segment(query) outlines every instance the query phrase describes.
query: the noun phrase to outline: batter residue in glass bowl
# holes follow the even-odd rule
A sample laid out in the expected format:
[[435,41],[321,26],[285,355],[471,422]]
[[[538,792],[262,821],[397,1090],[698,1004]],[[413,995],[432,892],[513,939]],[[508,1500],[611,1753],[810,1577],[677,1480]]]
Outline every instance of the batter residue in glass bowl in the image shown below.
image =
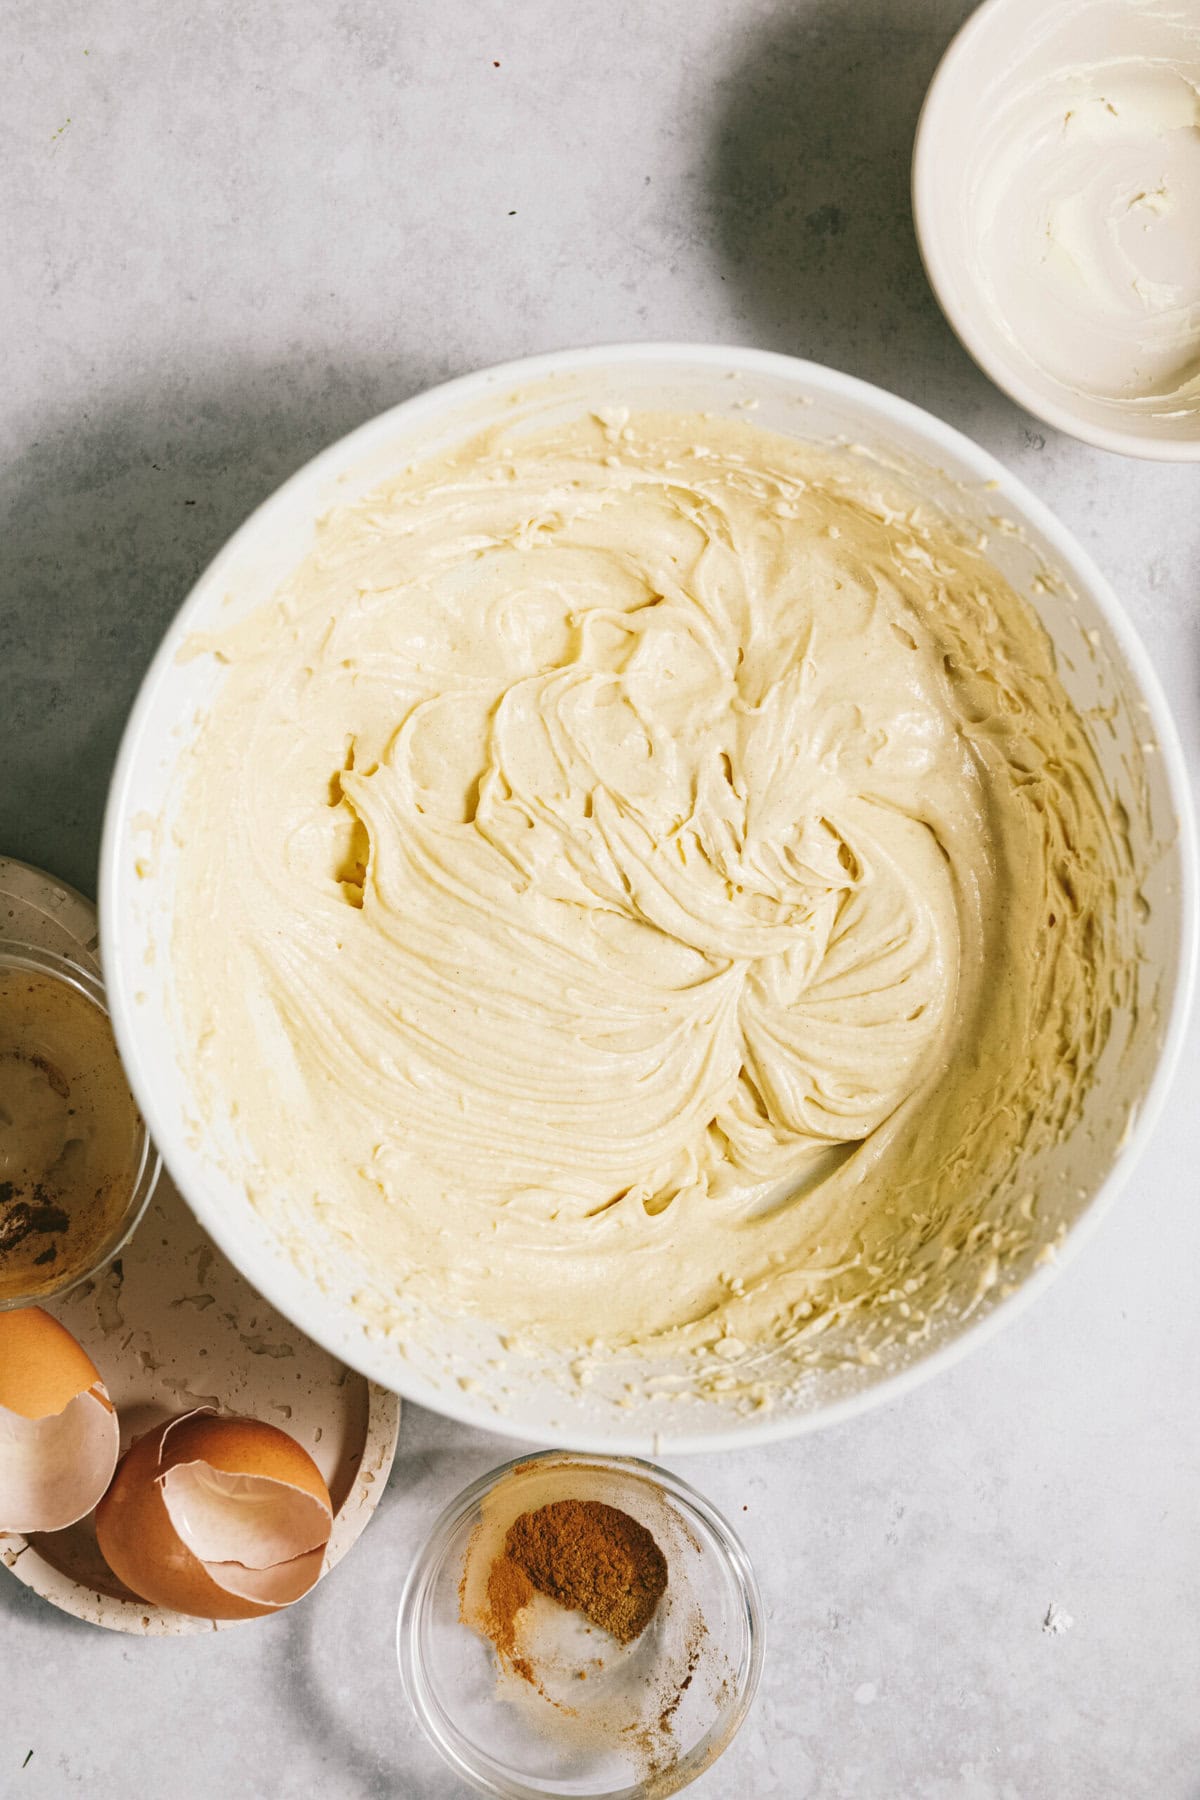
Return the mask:
[[106,1011],[69,980],[20,960],[0,962],[0,1302],[36,1298],[88,1273],[118,1230],[130,1204],[143,1156],[144,1132],[120,1064]]

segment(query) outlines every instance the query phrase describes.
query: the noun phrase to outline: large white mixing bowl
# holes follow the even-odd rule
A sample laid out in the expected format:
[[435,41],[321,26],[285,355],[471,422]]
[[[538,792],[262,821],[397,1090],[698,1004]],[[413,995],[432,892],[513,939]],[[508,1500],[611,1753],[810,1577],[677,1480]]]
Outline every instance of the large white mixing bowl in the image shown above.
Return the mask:
[[1194,834],[1178,740],[1153,669],[1108,583],[1043,505],[999,463],[949,427],[889,394],[825,368],[764,352],[688,345],[637,345],[553,354],[473,374],[410,400],[353,432],[302,469],[242,526],[198,582],[169,631],[144,681],[123,741],[105,822],[100,889],[103,958],[115,1031],[139,1102],[173,1177],[207,1230],[241,1271],[294,1323],[362,1373],[446,1414],[511,1435],[592,1450],[709,1449],[789,1435],[882,1402],[980,1342],[1050,1282],[1057,1262],[1035,1244],[1001,1293],[954,1295],[929,1339],[874,1367],[833,1355],[796,1397],[768,1411],[742,1412],[732,1402],[648,1400],[615,1406],[602,1380],[583,1390],[498,1351],[495,1334],[448,1323],[445,1344],[426,1354],[392,1340],[361,1302],[372,1275],[313,1220],[300,1245],[276,1239],[222,1159],[214,1132],[199,1116],[177,1045],[171,947],[175,868],[171,825],[180,797],[179,761],[221,676],[214,658],[179,656],[188,634],[227,625],[269,598],[312,545],[315,520],[334,502],[357,498],[408,462],[512,411],[515,397],[540,420],[618,405],[727,413],[755,404],[755,423],[801,439],[865,444],[915,469],[924,493],[969,527],[989,530],[993,559],[1039,613],[1055,643],[1065,684],[1079,709],[1095,718],[1099,752],[1145,858],[1144,1004],[1123,1033],[1123,1053],[1106,1056],[1078,1127],[1035,1177],[1041,1192],[1040,1243],[1072,1251],[1109,1206],[1154,1124],[1179,1050],[1193,975],[1197,884]]

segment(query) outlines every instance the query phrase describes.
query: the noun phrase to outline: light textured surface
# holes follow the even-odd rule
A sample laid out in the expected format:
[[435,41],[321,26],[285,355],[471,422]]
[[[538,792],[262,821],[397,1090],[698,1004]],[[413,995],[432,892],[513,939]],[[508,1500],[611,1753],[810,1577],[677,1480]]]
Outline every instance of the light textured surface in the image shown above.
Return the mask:
[[[371,413],[446,374],[556,344],[654,336],[751,342],[816,357],[892,387],[970,432],[1021,473],[1093,550],[1141,627],[1177,710],[1193,768],[1200,764],[1200,473],[1119,461],[1046,432],[1003,399],[958,349],[924,284],[907,215],[907,162],[919,100],[942,47],[969,8],[958,0],[361,0],[354,5],[9,0],[0,123],[5,292],[0,633],[0,846],[93,889],[101,804],[121,721],[156,638],[202,564],[244,514],[309,453]],[[1049,1800],[1200,1797],[1200,1435],[1193,1039],[1191,1061],[1129,1194],[1100,1236],[1032,1315],[950,1375],[866,1420],[785,1447],[689,1463],[685,1472],[741,1526],[763,1579],[770,1631],[764,1687],[752,1719],[728,1757],[691,1791],[710,1799]],[[398,1689],[391,1642],[395,1605],[413,1547],[443,1502],[508,1447],[408,1408],[394,1475],[377,1521],[334,1579],[291,1615],[206,1640],[131,1642],[58,1617],[14,1581],[0,1580],[1,1796],[448,1800],[462,1791],[418,1739]],[[1075,1621],[1058,1635],[1042,1629],[1051,1602]]]

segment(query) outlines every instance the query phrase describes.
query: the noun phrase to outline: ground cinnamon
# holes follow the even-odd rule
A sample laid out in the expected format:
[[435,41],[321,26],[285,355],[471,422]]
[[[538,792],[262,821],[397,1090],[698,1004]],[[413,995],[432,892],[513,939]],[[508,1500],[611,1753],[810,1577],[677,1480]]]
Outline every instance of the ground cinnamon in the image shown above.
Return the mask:
[[516,1654],[516,1615],[533,1597],[534,1587],[525,1571],[503,1552],[492,1562],[487,1581],[487,1624],[488,1632],[501,1656],[517,1674],[532,1682],[533,1673],[527,1659]]
[[[667,1585],[667,1562],[653,1536],[637,1519],[602,1501],[565,1499],[522,1513],[507,1530],[503,1554],[491,1572],[507,1598],[515,1598],[522,1584],[513,1577],[524,1577],[524,1584],[577,1611],[625,1645],[637,1637],[647,1626]],[[512,1576],[499,1573],[503,1562],[512,1566]],[[492,1581],[489,1577],[489,1602],[493,1602]]]

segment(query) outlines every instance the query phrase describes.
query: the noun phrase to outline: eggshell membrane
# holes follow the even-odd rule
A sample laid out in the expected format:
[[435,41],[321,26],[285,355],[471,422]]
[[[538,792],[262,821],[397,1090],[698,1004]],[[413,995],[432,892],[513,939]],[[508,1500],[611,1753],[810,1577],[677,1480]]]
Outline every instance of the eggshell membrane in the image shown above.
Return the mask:
[[[126,1454],[96,1515],[97,1540],[109,1567],[127,1587],[151,1603],[204,1618],[237,1619],[267,1615],[303,1596],[318,1580],[332,1523],[332,1508],[325,1482],[306,1451],[285,1433],[261,1421],[225,1418],[199,1411],[162,1425],[138,1440]],[[177,1528],[176,1517],[186,1525],[187,1500],[202,1466],[216,1473],[216,1486],[231,1494],[238,1490],[220,1477],[249,1478],[262,1498],[267,1484],[289,1487],[315,1503],[310,1520],[303,1521],[303,1501],[285,1495],[285,1511],[306,1529],[292,1532],[300,1551],[263,1568],[197,1556]]]
[[272,1570],[282,1559],[324,1547],[329,1535],[328,1516],[319,1499],[291,1485],[261,1475],[231,1474],[213,1468],[208,1462],[177,1463],[162,1479],[163,1498],[178,1536],[202,1562],[239,1564],[252,1571]]
[[76,1523],[93,1509],[110,1482],[119,1450],[119,1423],[94,1364],[71,1334],[42,1309],[30,1307],[0,1314],[0,1532],[53,1532]]

